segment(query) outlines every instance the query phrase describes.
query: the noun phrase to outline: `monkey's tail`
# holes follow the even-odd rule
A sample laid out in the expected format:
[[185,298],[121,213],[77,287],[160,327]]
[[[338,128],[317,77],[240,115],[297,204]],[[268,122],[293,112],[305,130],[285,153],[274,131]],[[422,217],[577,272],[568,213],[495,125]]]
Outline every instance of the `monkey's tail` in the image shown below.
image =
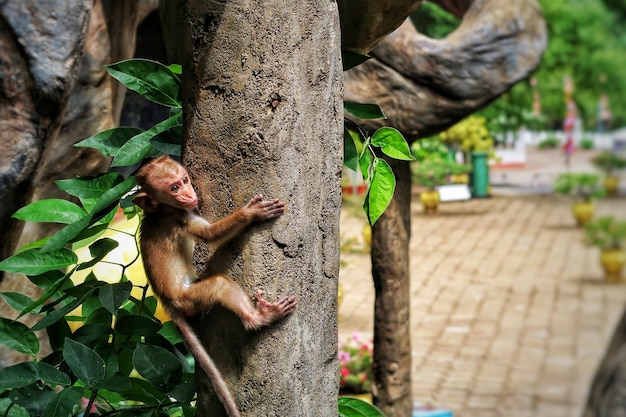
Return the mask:
[[239,410],[229,389],[220,372],[206,350],[202,346],[201,342],[185,317],[181,314],[171,312],[170,316],[178,328],[196,360],[208,375],[216,392],[218,397],[222,403],[229,417],[241,417]]

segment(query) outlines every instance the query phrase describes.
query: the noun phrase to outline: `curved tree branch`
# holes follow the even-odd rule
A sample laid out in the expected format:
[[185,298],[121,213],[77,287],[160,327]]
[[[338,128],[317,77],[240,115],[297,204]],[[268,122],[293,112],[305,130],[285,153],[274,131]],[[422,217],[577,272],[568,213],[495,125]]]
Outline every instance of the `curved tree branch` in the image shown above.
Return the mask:
[[471,3],[459,27],[446,38],[439,40],[429,38],[417,32],[410,21],[405,21],[399,28],[380,43],[370,54],[376,58],[346,72],[345,99],[359,102],[377,102],[389,118],[384,121],[368,121],[360,124],[372,129],[388,124],[397,128],[411,139],[432,135],[450,126],[466,116],[481,108],[510,89],[512,85],[528,76],[536,67],[547,44],[546,28],[541,12],[535,0],[527,0],[505,3],[494,0],[478,0]]

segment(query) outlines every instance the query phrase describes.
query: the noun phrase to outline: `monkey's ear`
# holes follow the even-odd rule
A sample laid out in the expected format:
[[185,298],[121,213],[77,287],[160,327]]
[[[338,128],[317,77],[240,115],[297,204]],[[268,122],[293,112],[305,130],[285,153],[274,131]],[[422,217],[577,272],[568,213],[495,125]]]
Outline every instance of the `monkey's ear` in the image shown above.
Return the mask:
[[146,212],[156,212],[158,208],[158,202],[150,197],[146,192],[141,191],[133,198],[132,202],[142,208]]

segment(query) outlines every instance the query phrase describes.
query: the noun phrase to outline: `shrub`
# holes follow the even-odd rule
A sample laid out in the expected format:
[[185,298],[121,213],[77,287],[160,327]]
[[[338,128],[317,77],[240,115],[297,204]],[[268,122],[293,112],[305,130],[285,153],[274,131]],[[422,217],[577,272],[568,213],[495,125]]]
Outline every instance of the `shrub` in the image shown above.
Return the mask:
[[548,137],[539,142],[537,146],[539,150],[540,149],[554,149],[558,147],[560,143],[560,140],[554,137]]
[[372,378],[372,372],[373,346],[372,341],[362,341],[358,333],[354,332],[352,337],[344,341],[339,340],[339,347],[338,356],[340,367],[340,390],[345,393],[358,393],[371,392]]

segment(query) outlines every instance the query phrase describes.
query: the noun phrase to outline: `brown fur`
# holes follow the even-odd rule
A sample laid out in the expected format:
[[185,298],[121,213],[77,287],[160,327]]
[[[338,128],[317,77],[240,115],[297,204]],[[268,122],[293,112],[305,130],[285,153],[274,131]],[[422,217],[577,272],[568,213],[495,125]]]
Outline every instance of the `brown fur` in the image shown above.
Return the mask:
[[195,357],[211,378],[215,388],[231,417],[239,416],[233,397],[210,358],[191,329],[185,317],[209,310],[212,305],[219,304],[229,309],[239,316],[247,329],[255,329],[269,325],[293,312],[296,306],[295,297],[284,297],[274,304],[264,299],[260,289],[256,294],[256,308],[242,288],[223,273],[199,280],[192,261],[194,242],[198,239],[219,244],[231,239],[254,221],[264,221],[280,216],[284,211],[284,204],[277,199],[266,201],[258,194],[245,206],[212,224],[192,212],[197,204],[197,198],[187,172],[180,164],[165,156],[149,162],[137,172],[137,182],[142,188],[133,201],[145,210],[141,226],[141,249],[145,270],[153,290],[180,330]]

